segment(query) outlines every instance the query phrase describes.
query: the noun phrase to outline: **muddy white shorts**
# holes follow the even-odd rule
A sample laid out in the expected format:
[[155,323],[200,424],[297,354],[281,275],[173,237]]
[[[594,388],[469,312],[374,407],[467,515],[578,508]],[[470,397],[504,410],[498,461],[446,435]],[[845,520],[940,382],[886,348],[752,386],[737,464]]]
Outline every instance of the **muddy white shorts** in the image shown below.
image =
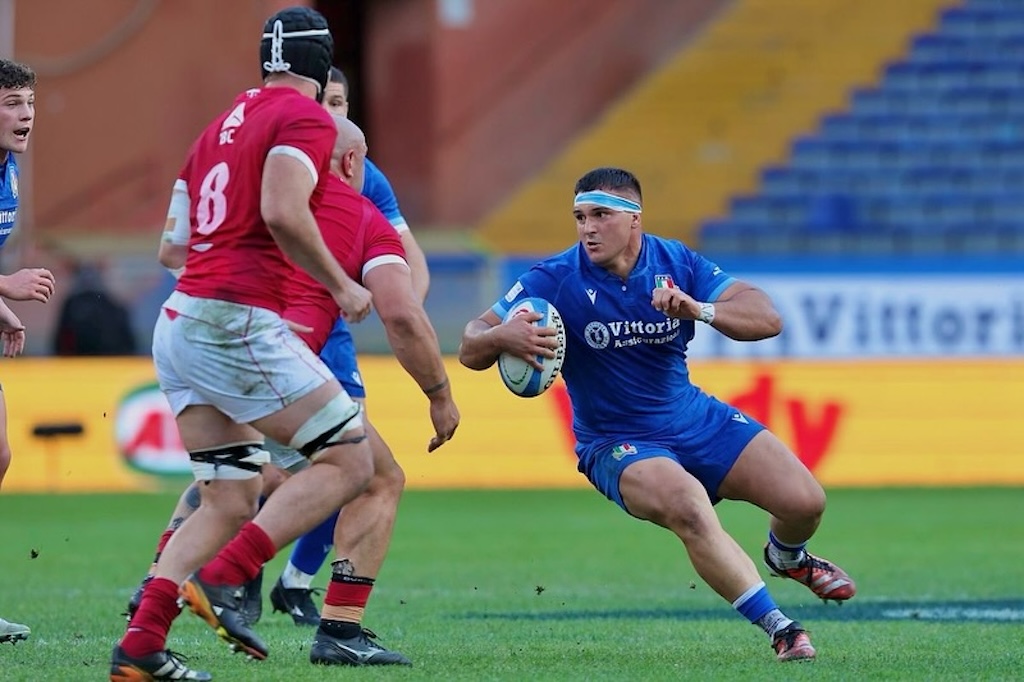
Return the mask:
[[[333,378],[329,369],[285,324],[279,315],[267,309],[211,299],[199,298],[175,291],[162,306],[154,331],[153,354],[158,380],[176,416],[189,405],[212,405],[238,423],[248,423],[273,414],[306,395]],[[343,400],[351,402],[350,398],[342,392]]]

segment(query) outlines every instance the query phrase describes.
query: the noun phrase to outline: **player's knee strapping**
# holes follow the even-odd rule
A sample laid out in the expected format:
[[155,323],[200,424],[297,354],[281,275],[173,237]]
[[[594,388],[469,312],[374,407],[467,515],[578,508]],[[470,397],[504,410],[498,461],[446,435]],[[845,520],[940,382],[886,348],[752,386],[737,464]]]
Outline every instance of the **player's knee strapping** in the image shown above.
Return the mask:
[[346,436],[350,432],[363,426],[360,405],[342,392],[332,399],[298,429],[289,443],[291,447],[297,450],[312,461],[325,449],[336,445],[357,443],[366,439],[365,432]]
[[243,480],[259,476],[263,465],[270,461],[270,455],[259,441],[249,443],[236,443],[205,449],[190,451],[189,454],[196,480],[226,479]]

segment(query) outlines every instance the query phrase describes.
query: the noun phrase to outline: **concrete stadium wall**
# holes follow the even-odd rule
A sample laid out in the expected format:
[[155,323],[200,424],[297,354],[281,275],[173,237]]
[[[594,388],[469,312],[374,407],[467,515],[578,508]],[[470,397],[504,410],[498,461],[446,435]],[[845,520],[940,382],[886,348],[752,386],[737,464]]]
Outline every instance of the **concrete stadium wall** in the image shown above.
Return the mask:
[[250,0],[246,2],[209,2],[205,0],[122,0],[22,2],[15,2],[14,58],[29,63],[37,72],[37,119],[25,165],[22,225],[42,246],[69,249],[62,236],[70,231],[81,234],[141,232],[162,227],[171,186],[192,140],[235,94],[259,81],[255,40],[266,17],[281,7],[297,3],[280,0]]
[[[471,225],[535,173],[583,128],[597,120],[614,102],[675,51],[729,0],[689,0],[680,3],[657,0],[492,0],[449,3],[430,0],[373,3],[370,8],[367,63],[371,129],[378,133],[370,141],[371,155],[391,177],[407,215],[417,221],[443,225]],[[466,17],[444,17],[443,6],[457,4],[470,8]]]

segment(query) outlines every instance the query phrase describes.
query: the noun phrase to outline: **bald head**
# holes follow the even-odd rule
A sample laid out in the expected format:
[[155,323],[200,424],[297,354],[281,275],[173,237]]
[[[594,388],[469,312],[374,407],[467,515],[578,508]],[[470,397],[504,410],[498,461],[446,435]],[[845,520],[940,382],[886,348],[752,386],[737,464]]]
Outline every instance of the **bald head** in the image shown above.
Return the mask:
[[338,176],[358,192],[362,190],[364,174],[364,166],[367,149],[365,135],[359,127],[346,117],[338,115],[332,115],[338,132],[331,159],[331,168]]

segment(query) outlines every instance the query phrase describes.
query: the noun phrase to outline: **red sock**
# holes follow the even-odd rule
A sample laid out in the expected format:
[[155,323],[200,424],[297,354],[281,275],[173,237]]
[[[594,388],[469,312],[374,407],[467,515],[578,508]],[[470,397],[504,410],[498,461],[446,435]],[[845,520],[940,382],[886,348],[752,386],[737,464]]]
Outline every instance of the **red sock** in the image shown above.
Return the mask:
[[252,522],[247,522],[236,536],[207,564],[199,572],[199,577],[202,581],[212,585],[241,585],[253,579],[259,572],[263,565],[274,557],[276,549],[272,541],[260,527]]
[[164,549],[175,531],[174,529],[167,529],[162,534],[156,548],[154,563],[158,561]]
[[366,578],[345,576],[342,580],[333,578],[328,586],[325,598],[325,605],[332,606],[365,608],[374,585],[374,580]]
[[165,649],[167,636],[173,621],[181,611],[177,604],[178,594],[178,586],[169,579],[158,577],[149,582],[146,586],[138,609],[120,643],[126,654],[133,657],[142,657]]

